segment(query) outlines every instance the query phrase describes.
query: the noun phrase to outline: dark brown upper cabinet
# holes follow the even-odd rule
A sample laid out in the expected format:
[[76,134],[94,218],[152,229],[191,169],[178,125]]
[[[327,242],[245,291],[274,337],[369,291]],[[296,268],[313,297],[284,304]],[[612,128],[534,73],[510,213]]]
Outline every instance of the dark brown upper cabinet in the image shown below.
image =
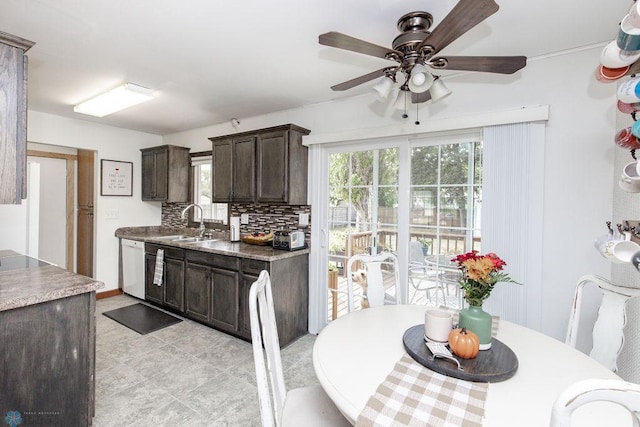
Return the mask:
[[311,131],[295,125],[286,125],[229,135],[209,138],[212,142],[213,170],[213,201],[218,202],[240,202],[283,203],[295,205],[307,205],[308,148],[302,145],[302,137]]
[[189,148],[167,145],[149,148],[141,149],[142,155],[142,200],[147,201],[182,202],[189,202],[189,185],[190,163]]
[[26,132],[27,110],[27,57],[24,53],[35,43],[3,32],[0,33],[0,160],[0,204],[19,204],[26,196]]
[[213,141],[212,150],[212,202],[253,202],[255,198],[255,144],[256,138],[253,134],[239,137],[229,137]]

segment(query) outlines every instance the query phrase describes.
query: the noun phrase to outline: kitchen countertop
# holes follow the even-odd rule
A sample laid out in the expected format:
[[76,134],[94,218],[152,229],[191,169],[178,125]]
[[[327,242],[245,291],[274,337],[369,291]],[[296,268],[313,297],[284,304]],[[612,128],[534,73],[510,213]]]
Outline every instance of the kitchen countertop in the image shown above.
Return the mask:
[[228,232],[214,232],[213,239],[219,239],[212,242],[206,248],[197,244],[171,241],[162,238],[163,236],[176,235],[195,235],[196,230],[191,228],[178,228],[159,226],[149,226],[147,227],[128,227],[118,228],[115,232],[116,237],[157,244],[210,253],[271,262],[277,260],[298,256],[310,252],[308,248],[294,251],[289,251],[274,249],[270,246],[263,246],[247,244],[242,242],[230,242]]
[[6,265],[9,257],[22,257],[21,261],[17,259],[10,260],[25,264],[25,267],[15,268],[0,272],[0,311],[8,310],[36,304],[80,294],[95,291],[104,287],[104,283],[91,278],[73,273],[51,264],[41,265],[34,259],[10,250],[0,250],[0,265],[4,259]]

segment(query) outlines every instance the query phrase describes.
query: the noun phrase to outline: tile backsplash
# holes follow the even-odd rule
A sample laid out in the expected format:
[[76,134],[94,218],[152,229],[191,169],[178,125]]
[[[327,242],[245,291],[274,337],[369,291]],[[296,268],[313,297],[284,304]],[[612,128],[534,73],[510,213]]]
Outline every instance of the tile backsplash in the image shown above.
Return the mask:
[[[239,216],[246,213],[249,217],[249,224],[241,224],[240,229],[241,234],[281,229],[286,230],[300,230],[305,232],[306,239],[309,240],[311,228],[307,226],[302,227],[298,225],[299,219],[299,214],[304,213],[309,214],[309,223],[310,225],[311,206],[305,205],[289,205],[247,204],[229,203],[230,216]],[[178,227],[180,228],[189,226],[187,220],[181,218],[181,212],[190,203],[162,203],[162,219],[161,225],[171,227]],[[222,228],[227,229],[227,226],[207,224],[208,228]]]

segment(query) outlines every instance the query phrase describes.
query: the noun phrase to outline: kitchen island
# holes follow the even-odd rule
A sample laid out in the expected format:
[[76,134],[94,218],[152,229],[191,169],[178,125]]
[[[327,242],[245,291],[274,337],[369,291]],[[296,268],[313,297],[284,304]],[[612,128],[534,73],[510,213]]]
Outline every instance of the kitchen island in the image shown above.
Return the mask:
[[94,413],[95,353],[95,291],[105,285],[89,277],[78,275],[42,261],[7,250],[0,250],[0,361],[0,412],[3,418],[9,414],[22,420],[21,425],[66,426],[70,425],[85,426],[91,425]]
[[[210,239],[199,242],[176,240],[176,236],[193,236],[196,230],[190,229],[155,226],[119,228],[115,233],[116,237],[145,242],[145,300],[170,311],[245,340],[251,339],[248,304],[250,287],[262,270],[267,270],[271,277],[277,327],[281,346],[285,346],[308,332],[308,295],[309,249],[290,251],[274,249],[270,246],[252,245],[240,242],[230,242],[227,232],[216,232]],[[158,250],[162,250],[163,258],[162,284],[158,285],[153,283]]]

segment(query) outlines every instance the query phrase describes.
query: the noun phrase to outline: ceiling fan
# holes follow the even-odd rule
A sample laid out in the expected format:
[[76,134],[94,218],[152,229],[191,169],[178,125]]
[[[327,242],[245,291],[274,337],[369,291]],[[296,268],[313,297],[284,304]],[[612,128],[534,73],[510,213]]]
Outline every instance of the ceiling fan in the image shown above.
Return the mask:
[[400,104],[403,97],[406,111],[406,95],[411,93],[411,102],[416,104],[428,101],[436,101],[451,94],[438,77],[429,72],[426,66],[436,70],[457,70],[511,74],[525,67],[527,58],[523,56],[439,56],[439,52],[463,34],[499,10],[499,6],[493,0],[460,0],[449,13],[433,31],[428,31],[434,19],[430,13],[422,11],[411,12],[404,15],[398,20],[397,27],[401,34],[394,39],[391,49],[364,41],[338,32],[328,32],[319,36],[319,44],[395,61],[398,65],[389,66],[330,87],[335,91],[344,91],[379,77],[383,78],[374,88],[374,93],[379,100],[386,99],[397,80],[397,74],[401,72],[400,89],[396,104]]

